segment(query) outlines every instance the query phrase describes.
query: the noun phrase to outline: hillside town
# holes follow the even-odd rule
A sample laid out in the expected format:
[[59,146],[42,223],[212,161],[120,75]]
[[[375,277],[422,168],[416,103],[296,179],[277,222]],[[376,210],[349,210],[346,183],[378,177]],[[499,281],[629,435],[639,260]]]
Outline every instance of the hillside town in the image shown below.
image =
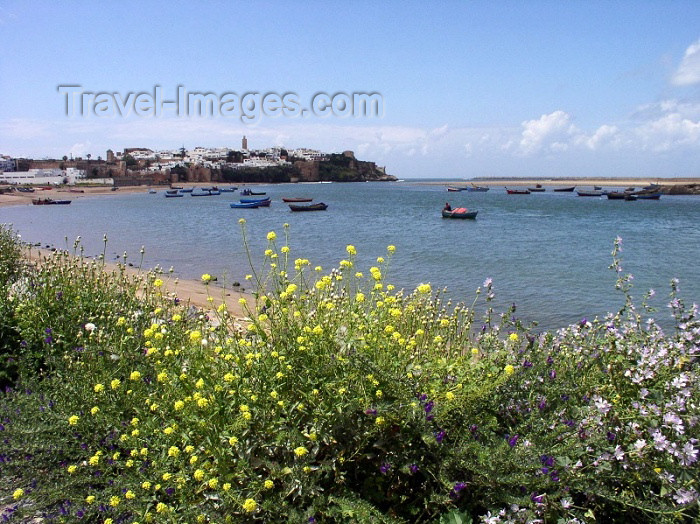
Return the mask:
[[214,182],[305,182],[328,181],[393,181],[397,178],[386,174],[385,168],[370,162],[357,160],[351,150],[340,153],[327,153],[307,148],[287,149],[283,147],[271,147],[263,149],[249,149],[247,137],[243,136],[240,148],[213,148],[197,146],[191,149],[163,150],[156,151],[145,147],[134,147],[115,152],[110,149],[106,151],[105,157],[99,156],[95,159],[90,154],[76,158],[66,155],[59,159],[37,159],[15,158],[0,154],[0,183],[14,185],[48,185],[101,184],[119,186],[169,184],[181,182],[205,183]]

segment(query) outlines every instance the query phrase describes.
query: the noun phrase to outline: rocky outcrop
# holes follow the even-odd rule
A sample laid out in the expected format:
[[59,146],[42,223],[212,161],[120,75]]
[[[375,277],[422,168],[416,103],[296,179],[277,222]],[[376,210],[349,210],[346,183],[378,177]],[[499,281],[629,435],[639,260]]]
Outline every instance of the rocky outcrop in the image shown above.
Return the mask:
[[658,192],[669,195],[700,195],[700,184],[680,184],[678,185],[662,185],[658,188]]

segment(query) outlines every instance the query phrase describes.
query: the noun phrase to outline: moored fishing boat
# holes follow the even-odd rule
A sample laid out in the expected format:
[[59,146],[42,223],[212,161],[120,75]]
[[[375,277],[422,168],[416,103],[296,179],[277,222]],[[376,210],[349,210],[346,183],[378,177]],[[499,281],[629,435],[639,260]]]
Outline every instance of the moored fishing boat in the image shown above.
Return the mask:
[[526,189],[522,190],[516,189],[510,189],[506,188],[507,195],[508,194],[528,195],[531,193],[530,190]]
[[184,195],[184,194],[176,192],[165,191],[165,197],[168,198],[183,197]]
[[453,210],[442,209],[442,218],[468,219],[475,219],[479,211],[470,211],[466,208],[457,208]]
[[300,197],[284,197],[283,196],[282,201],[286,203],[295,203],[310,202],[314,199],[312,198]]
[[574,191],[576,186],[569,186],[571,187],[555,188],[552,190],[555,192],[572,192]]
[[256,208],[260,207],[260,203],[258,202],[239,202],[237,203],[233,202],[229,204],[231,208]]
[[324,203],[320,202],[322,203],[318,203],[306,205],[288,204],[291,211],[299,212],[300,211],[315,211],[326,210],[328,206]]
[[66,205],[71,204],[72,200],[56,200],[49,198],[39,198],[35,199],[32,199],[32,205]]
[[257,192],[252,190],[248,188],[245,188],[240,191],[240,195],[247,196],[262,195],[266,195],[266,192]]
[[464,189],[456,187],[448,186],[447,189],[448,192],[459,192],[463,190]]
[[477,186],[473,184],[465,189],[470,192],[485,192],[489,191],[490,187],[481,186]]
[[595,190],[591,191],[577,191],[577,195],[581,197],[598,197],[603,196],[604,193],[600,190]]
[[531,187],[527,189],[531,192],[544,192],[547,190],[540,184],[536,184],[537,185],[533,188]]
[[638,199],[653,200],[659,200],[661,196],[661,193],[637,193],[634,195],[636,195]]

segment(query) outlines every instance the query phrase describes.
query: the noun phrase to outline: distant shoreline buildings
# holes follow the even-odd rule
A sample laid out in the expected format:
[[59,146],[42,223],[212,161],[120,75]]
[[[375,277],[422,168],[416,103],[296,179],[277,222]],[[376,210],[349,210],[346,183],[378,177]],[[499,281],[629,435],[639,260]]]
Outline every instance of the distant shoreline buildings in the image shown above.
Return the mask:
[[243,136],[240,149],[198,147],[155,151],[146,147],[132,147],[116,153],[109,148],[104,159],[100,156],[94,161],[89,154],[85,158],[37,159],[12,158],[0,155],[0,183],[13,184],[55,184],[59,178],[66,179],[69,184],[83,182],[98,183],[98,180],[116,185],[166,184],[176,182],[217,182],[232,181],[273,182],[318,181],[336,177],[349,181],[372,180],[396,180],[373,162],[358,161],[351,150],[340,153],[328,153],[306,148],[289,149],[282,147],[275,147],[253,150],[248,149],[248,138]]

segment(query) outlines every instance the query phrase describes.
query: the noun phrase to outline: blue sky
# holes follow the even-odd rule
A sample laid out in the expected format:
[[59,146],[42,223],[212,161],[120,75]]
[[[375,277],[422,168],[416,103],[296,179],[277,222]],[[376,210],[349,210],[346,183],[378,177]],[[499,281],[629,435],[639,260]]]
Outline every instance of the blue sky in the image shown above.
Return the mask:
[[[253,2],[23,2],[10,0],[0,3],[0,155],[60,158],[63,154],[105,156],[105,150],[142,146],[158,150],[194,146],[237,147],[245,134],[252,149],[273,146],[307,147],[329,151],[354,150],[359,158],[375,161],[397,177],[550,176],[700,176],[700,1],[484,2]],[[315,93],[380,93],[384,104],[382,116],[262,116],[246,124],[235,114],[189,117],[169,110],[158,116],[95,115],[87,104],[86,115],[65,115],[65,97],[56,86],[70,84],[83,91],[115,93],[124,98],[160,86],[165,99],[173,99],[179,85],[189,92],[282,94],[294,93],[305,108]]]

